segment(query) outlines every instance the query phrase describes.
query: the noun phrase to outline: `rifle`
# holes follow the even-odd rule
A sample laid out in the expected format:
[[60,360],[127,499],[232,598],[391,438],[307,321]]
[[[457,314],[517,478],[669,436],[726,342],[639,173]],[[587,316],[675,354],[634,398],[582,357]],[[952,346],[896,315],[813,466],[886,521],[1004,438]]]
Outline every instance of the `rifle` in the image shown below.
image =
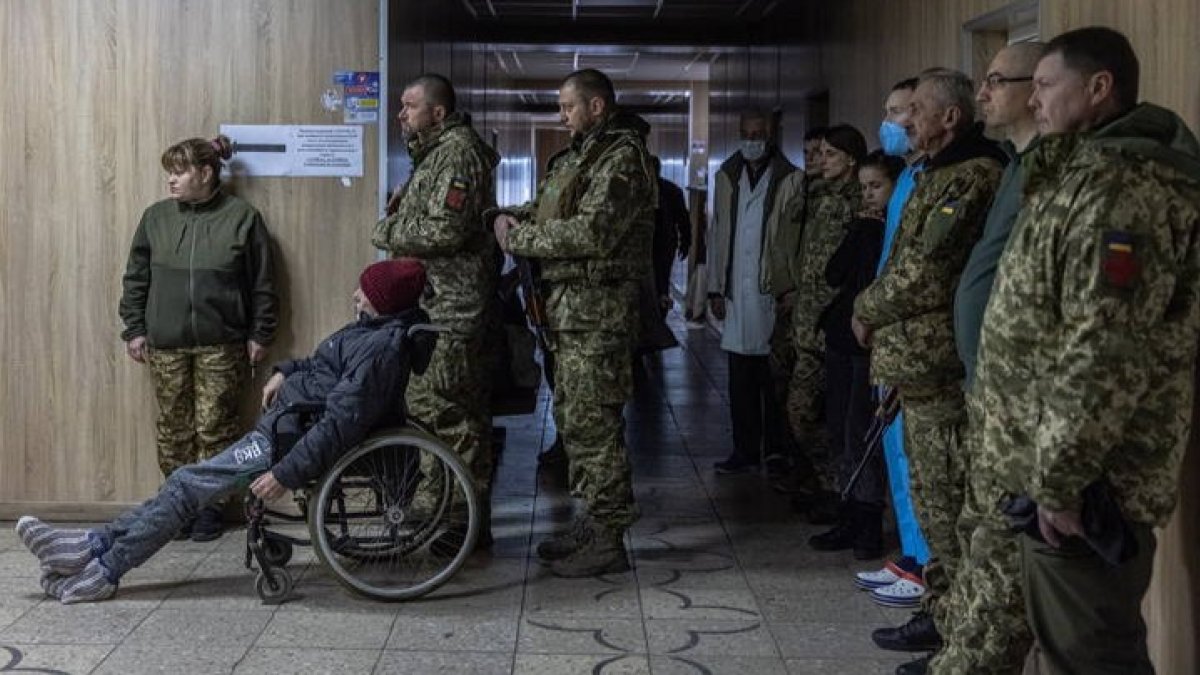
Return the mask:
[[544,299],[536,282],[530,261],[524,257],[514,255],[513,258],[516,265],[527,317],[534,330],[535,338],[543,356],[543,369],[547,383],[553,392],[555,385],[554,373],[555,369],[553,356],[550,350],[547,335],[549,324],[546,314]]
[[883,397],[875,411],[871,424],[865,436],[867,446],[862,457],[841,492],[841,498],[843,502],[848,501],[849,497],[869,462],[881,448],[884,433],[894,420],[899,411],[899,402],[896,387],[884,390]]

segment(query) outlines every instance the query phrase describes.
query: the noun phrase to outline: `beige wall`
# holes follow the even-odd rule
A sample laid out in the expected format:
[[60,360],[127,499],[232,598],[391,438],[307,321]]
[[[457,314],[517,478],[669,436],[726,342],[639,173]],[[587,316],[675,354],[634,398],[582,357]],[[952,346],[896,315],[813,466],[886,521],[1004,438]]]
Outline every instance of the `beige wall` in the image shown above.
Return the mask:
[[[961,67],[962,23],[1010,4],[1004,0],[851,0],[831,5],[825,18],[828,23],[822,58],[830,93],[830,122],[851,122],[869,135],[879,126],[883,98],[894,82],[932,66]],[[1042,0],[1040,17],[1041,35],[1044,40],[1072,28],[1098,24],[1113,27],[1128,35],[1141,60],[1141,98],[1174,109],[1197,131],[1200,126],[1200,1],[1183,0]],[[1154,582],[1143,610],[1151,629],[1150,644],[1159,672],[1170,675],[1200,672],[1195,648],[1200,627],[1200,511],[1200,455],[1194,442],[1185,468],[1183,498],[1174,520],[1160,535]]]
[[[0,3],[0,83],[0,144],[4,157],[0,164],[0,381],[0,517],[45,501],[43,511],[105,513],[104,505],[141,500],[160,484],[153,441],[154,407],[147,371],[124,356],[116,307],[128,245],[143,208],[166,195],[158,157],[166,146],[186,137],[216,135],[220,123],[340,123],[340,117],[323,111],[318,99],[336,69],[378,69],[378,0],[297,3],[287,0],[6,0]],[[315,338],[346,320],[357,270],[373,256],[367,238],[377,205],[377,130],[366,128],[366,175],[344,188],[335,178],[253,178],[240,193],[262,211],[282,253],[283,329],[272,359],[306,350]]]

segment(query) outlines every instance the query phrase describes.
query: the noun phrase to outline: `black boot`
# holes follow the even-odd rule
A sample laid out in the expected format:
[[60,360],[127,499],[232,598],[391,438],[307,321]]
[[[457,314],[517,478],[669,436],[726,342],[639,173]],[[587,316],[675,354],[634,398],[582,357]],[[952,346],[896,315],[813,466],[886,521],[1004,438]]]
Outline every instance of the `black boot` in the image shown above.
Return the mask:
[[932,656],[928,655],[906,663],[899,665],[895,671],[895,675],[925,675],[928,671]]
[[820,551],[833,551],[846,550],[852,548],[857,537],[856,515],[850,504],[842,506],[838,515],[838,522],[833,528],[823,533],[810,537],[808,543],[811,548]]
[[807,518],[809,523],[817,525],[831,525],[839,522],[841,514],[842,504],[838,495],[828,491],[819,491],[813,498],[807,511]]
[[854,556],[856,560],[873,560],[881,558],[883,554],[882,507],[877,505],[858,502],[852,503],[855,526],[853,545]]
[[876,645],[883,649],[895,651],[918,652],[935,652],[942,646],[942,640],[931,616],[926,611],[915,612],[911,620],[905,624],[895,628],[884,628],[875,630],[872,634],[872,639]]
[[536,549],[537,554],[540,559],[547,561],[561,560],[575,552],[582,544],[584,530],[590,526],[589,519],[583,514],[575,516],[567,530],[540,542]]

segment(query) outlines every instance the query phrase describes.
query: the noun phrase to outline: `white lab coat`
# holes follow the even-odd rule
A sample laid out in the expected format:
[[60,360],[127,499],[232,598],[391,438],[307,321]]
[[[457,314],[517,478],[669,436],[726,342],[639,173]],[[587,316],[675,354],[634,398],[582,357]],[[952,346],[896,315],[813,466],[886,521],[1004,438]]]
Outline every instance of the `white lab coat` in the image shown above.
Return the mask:
[[736,229],[733,238],[732,260],[721,346],[723,350],[745,355],[769,355],[770,341],[775,319],[774,299],[772,295],[762,293],[760,288],[763,235],[765,219],[765,201],[771,177],[769,167],[751,189],[746,170],[742,171],[739,182]]

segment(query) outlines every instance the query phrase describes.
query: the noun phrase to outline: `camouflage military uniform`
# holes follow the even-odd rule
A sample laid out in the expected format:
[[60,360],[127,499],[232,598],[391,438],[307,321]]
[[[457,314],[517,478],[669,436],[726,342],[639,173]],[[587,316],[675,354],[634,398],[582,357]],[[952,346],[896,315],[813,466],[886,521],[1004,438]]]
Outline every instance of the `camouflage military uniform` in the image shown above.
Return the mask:
[[1039,646],[1040,665],[1050,672],[1151,673],[1139,607],[1148,584],[1155,542],[1149,528],[1165,524],[1175,506],[1181,462],[1189,434],[1200,318],[1200,149],[1195,138],[1172,112],[1144,103],[1118,119],[1088,133],[1048,136],[1025,159],[1027,201],[1002,258],[984,320],[975,390],[982,399],[982,457],[1009,492],[1026,494],[1050,510],[1080,509],[1084,487],[1105,476],[1142,550],[1119,567],[1109,567],[1075,537],[1053,552],[1022,535],[1022,575],[1029,622]]
[[802,207],[792,214],[801,235],[798,249],[792,263],[791,273],[795,287],[790,326],[791,369],[786,400],[788,420],[798,446],[798,464],[812,476],[807,487],[830,492],[838,490],[836,462],[829,455],[829,442],[823,421],[825,381],[824,342],[819,332],[819,317],[838,291],[826,283],[825,271],[844,234],[844,226],[858,210],[861,200],[861,188],[856,180],[834,182],[822,180],[812,183]]
[[413,172],[403,189],[397,212],[376,224],[372,243],[394,256],[410,256],[423,260],[432,295],[421,302],[433,322],[451,329],[440,337],[431,362],[424,374],[412,378],[406,395],[409,414],[461,455],[485,499],[488,494],[493,466],[483,344],[486,309],[494,290],[496,266],[494,239],[483,223],[482,212],[494,205],[494,171],[500,157],[480,139],[465,116],[456,113],[448,117],[439,128],[410,139],[408,149],[413,161]]
[[[963,463],[966,479],[962,509],[957,520],[957,538],[962,557],[943,604],[947,615],[943,646],[929,665],[931,674],[1006,675],[1020,673],[1033,639],[1026,624],[1020,577],[1020,546],[998,506],[1005,495],[991,467],[978,459],[981,451],[980,428],[983,413],[978,396],[971,394],[978,349],[977,338],[999,259],[1021,209],[1025,175],[1015,146],[1004,144],[1010,158],[985,224],[984,235],[972,252],[956,292],[955,329],[959,352],[967,371],[966,398],[968,421],[963,441]],[[1038,144],[1036,138],[1025,152]]]
[[156,424],[159,464],[164,476],[170,476],[177,468],[215,456],[240,436],[239,401],[243,385],[247,380],[249,362],[244,342],[235,344],[155,350],[151,349],[148,361],[160,412]]
[[956,353],[951,310],[956,284],[972,248],[981,233],[984,220],[1000,178],[1002,153],[974,128],[928,160],[905,207],[892,251],[880,277],[856,299],[854,316],[874,330],[871,366],[874,381],[898,388],[905,415],[905,448],[909,452],[911,488],[918,516],[935,558],[925,568],[929,593],[924,603],[937,625],[946,621],[938,602],[947,590],[959,555],[954,526],[962,506],[964,479],[960,436],[967,418],[962,396],[963,366]]
[[575,138],[567,150],[555,157],[534,201],[512,212],[521,224],[510,231],[507,240],[512,254],[539,259],[547,288],[546,307],[550,329],[550,345],[556,360],[555,418],[568,457],[571,490],[583,499],[593,520],[612,531],[621,533],[636,519],[624,433],[623,406],[632,393],[631,357],[636,329],[638,283],[649,270],[658,186],[642,139],[649,126],[638,117],[617,113],[585,136]]

